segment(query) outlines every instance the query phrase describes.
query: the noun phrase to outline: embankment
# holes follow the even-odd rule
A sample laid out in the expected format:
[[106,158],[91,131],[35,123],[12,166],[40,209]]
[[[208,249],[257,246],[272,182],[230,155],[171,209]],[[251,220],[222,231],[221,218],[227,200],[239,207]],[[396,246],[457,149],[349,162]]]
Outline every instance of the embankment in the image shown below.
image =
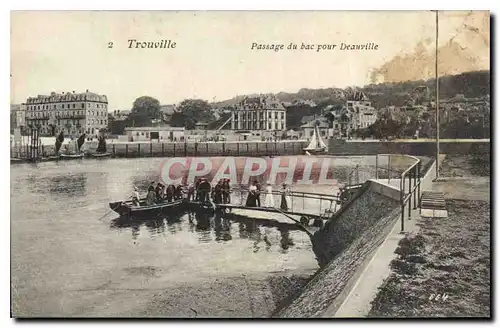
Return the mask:
[[[303,289],[300,295],[287,306],[278,311],[276,315],[280,317],[307,318],[329,316],[333,316],[345,300],[377,250],[389,234],[400,217],[401,211],[399,203],[400,193],[398,189],[377,180],[368,180],[348,204],[320,230],[316,232],[313,238],[314,244],[313,249],[321,268],[314,277]],[[436,166],[434,161],[430,161],[426,166],[421,181],[421,190],[428,189],[435,174]]]
[[[330,139],[328,144],[330,155],[365,155],[388,154],[406,154],[416,156],[433,156],[436,152],[436,142],[432,140],[411,140],[401,141],[397,140],[391,141],[358,141],[354,140],[348,141],[344,140]],[[477,154],[490,154],[490,141],[481,139],[446,139],[440,141],[440,153],[454,155]]]
[[[164,142],[150,142],[108,143],[107,150],[115,157],[121,158],[150,157],[236,156],[275,156],[298,155],[304,154],[303,148],[307,146],[308,141],[294,141],[289,140],[277,142],[244,141],[234,142]],[[328,143],[329,147],[328,154],[336,156],[355,156],[385,154],[407,154],[417,156],[434,156],[436,149],[435,141],[418,140],[394,141],[371,141],[330,139]],[[440,153],[445,154],[455,155],[474,154],[490,154],[490,140],[459,140],[443,140],[440,144]],[[54,156],[54,145],[44,145],[41,152],[46,156]],[[11,148],[11,158],[22,157],[27,149]],[[89,152],[94,152],[97,147],[97,142],[85,143],[84,149]]]
[[371,180],[366,182],[355,197],[343,209],[336,217],[325,224],[324,228],[315,233],[313,250],[322,269],[306,286],[300,296],[276,314],[280,317],[289,317],[302,318],[321,317],[326,311],[331,312],[338,308],[361,272],[361,268],[369,261],[371,255],[384,240],[394,225],[399,216],[400,211],[399,202],[399,191],[393,187]]
[[[164,143],[156,142],[143,142],[115,143],[109,142],[107,146],[107,151],[117,158],[152,157],[181,157],[212,156],[273,156],[296,155],[304,154],[303,148],[307,146],[307,142],[303,141],[267,142],[242,142],[202,142],[198,143],[192,142],[168,142]],[[54,155],[55,151],[54,145],[43,145],[42,152],[47,156]],[[84,147],[86,152],[94,152],[97,147],[97,143],[93,142],[91,143],[86,143]],[[19,154],[25,152],[25,149],[13,149],[11,151],[11,157],[20,157]]]

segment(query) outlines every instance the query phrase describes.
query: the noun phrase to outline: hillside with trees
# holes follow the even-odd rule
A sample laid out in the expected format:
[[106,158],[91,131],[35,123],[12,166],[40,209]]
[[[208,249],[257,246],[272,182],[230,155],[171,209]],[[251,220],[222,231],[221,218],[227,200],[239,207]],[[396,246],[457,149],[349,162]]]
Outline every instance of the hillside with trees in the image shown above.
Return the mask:
[[[404,105],[408,94],[418,87],[423,86],[427,86],[431,92],[430,96],[435,99],[435,79],[428,80],[406,81],[406,82],[371,84],[356,88],[364,92],[371,100],[374,106],[379,109],[391,105],[399,106]],[[468,72],[457,75],[451,75],[440,77],[440,98],[449,98],[453,97],[457,94],[462,94],[468,98],[476,98],[490,94],[490,70],[480,71]],[[275,94],[278,99],[284,102],[291,102],[296,99],[313,100],[316,104],[334,102],[342,99],[344,94],[345,89],[333,88],[315,89],[310,89],[304,88],[295,93],[280,92]],[[212,104],[213,106],[222,107],[235,104],[246,96],[238,96],[233,98]]]

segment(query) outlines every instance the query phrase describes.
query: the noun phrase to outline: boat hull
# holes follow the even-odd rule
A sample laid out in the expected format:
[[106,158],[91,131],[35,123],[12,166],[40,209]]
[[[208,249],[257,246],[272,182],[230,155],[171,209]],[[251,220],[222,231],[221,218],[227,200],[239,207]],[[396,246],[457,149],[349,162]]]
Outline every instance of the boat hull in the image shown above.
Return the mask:
[[84,154],[60,154],[59,157],[61,159],[67,160],[82,159],[84,156]]
[[91,157],[96,158],[107,158],[111,157],[112,154],[110,153],[93,153],[92,152]]
[[322,148],[324,149],[310,149],[304,148],[303,150],[308,153],[312,155],[326,154],[328,151],[329,150]]
[[[140,216],[156,214],[164,214],[170,211],[177,211],[186,203],[182,200],[179,200],[171,202],[166,202],[150,205],[134,206],[131,201],[119,202],[113,202],[109,203],[110,209],[116,212],[121,216]],[[140,202],[143,204],[143,201]]]

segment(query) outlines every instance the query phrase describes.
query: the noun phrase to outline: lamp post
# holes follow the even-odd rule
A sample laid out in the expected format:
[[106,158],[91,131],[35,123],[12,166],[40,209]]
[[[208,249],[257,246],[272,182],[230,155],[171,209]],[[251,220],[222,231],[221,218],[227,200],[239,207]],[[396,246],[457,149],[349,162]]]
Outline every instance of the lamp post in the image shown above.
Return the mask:
[[439,84],[438,61],[438,37],[439,31],[438,10],[436,10],[436,32],[435,43],[436,41],[435,48],[436,46],[435,53],[435,68],[436,90],[436,180],[439,179],[439,167],[440,169],[439,160],[440,149],[439,136],[440,125],[439,118],[440,120],[439,103]]

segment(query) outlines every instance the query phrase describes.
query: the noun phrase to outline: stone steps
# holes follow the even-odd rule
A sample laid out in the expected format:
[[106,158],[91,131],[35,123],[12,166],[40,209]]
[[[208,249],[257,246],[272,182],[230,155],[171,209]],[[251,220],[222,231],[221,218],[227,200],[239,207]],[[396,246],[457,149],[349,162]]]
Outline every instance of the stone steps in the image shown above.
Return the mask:
[[421,217],[425,217],[442,218],[448,217],[444,195],[444,193],[440,192],[426,191],[422,193],[421,200],[421,207],[420,211]]

